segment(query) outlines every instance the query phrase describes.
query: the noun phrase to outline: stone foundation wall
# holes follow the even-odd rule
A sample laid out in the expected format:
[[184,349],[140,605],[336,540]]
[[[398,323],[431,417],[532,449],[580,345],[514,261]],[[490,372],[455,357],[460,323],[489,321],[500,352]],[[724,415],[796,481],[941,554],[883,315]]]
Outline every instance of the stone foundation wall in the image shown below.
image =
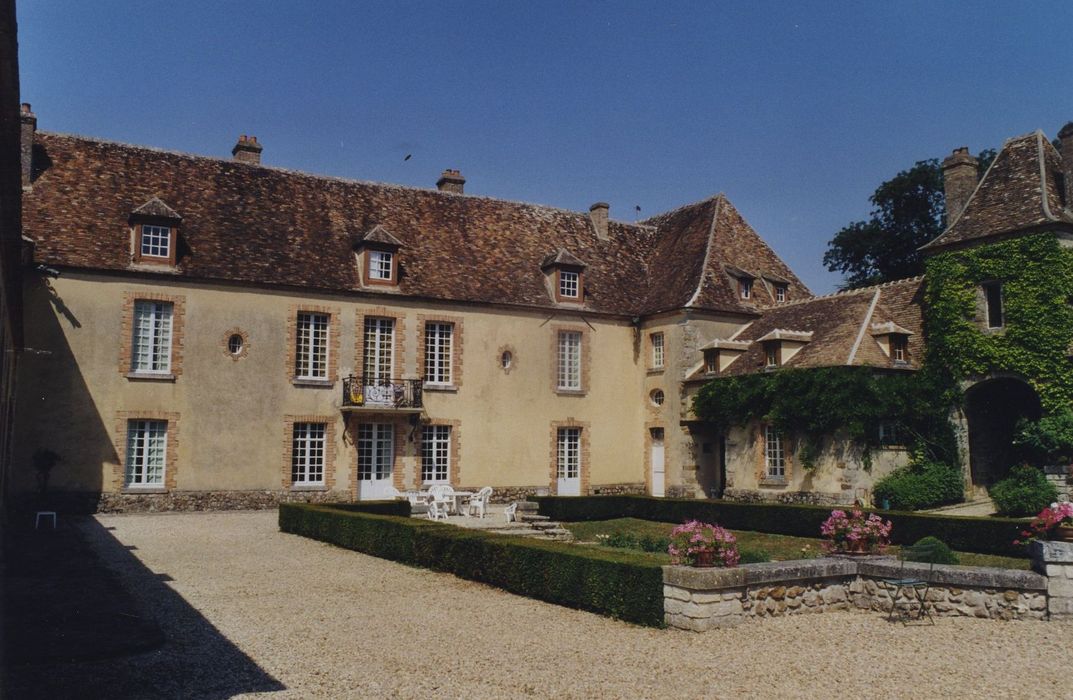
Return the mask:
[[632,483],[610,484],[596,485],[591,488],[593,495],[646,495],[646,487],[643,481],[638,483]]
[[[733,626],[753,617],[778,617],[797,614],[814,614],[832,611],[861,610],[890,612],[891,592],[880,580],[920,574],[919,564],[907,564],[905,573],[892,557],[832,558],[746,565],[730,569],[700,569],[677,566],[664,567],[665,622],[670,627],[693,631]],[[967,616],[995,619],[1042,620],[1048,615],[1048,579],[1032,572],[976,567],[936,566],[932,574],[934,580],[925,602],[932,616]],[[901,610],[917,610],[920,606],[903,593],[897,600]]]
[[1046,577],[1049,600],[1048,607],[1051,619],[1064,620],[1073,620],[1073,543],[1059,542],[1047,542],[1035,540],[1030,545],[1033,569]]
[[774,503],[831,506],[844,506],[853,504],[852,492],[829,493],[806,491],[769,491],[763,490],[726,488],[722,496],[724,500],[748,503]]
[[211,510],[268,509],[277,507],[280,502],[343,502],[352,500],[346,491],[266,491],[171,491],[156,493],[127,493],[61,492],[49,493],[41,503],[48,504],[39,507],[33,499],[15,505],[18,510],[48,509],[66,513],[132,513]]

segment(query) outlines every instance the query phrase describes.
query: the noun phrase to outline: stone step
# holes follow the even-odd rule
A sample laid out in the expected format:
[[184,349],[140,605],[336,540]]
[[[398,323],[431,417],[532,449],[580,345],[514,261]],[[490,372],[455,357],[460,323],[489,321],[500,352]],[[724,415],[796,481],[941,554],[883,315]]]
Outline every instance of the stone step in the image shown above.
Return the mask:
[[561,529],[560,523],[551,521],[535,521],[528,523],[533,529],[544,531],[544,530]]
[[519,521],[533,523],[550,521],[549,516],[526,513],[518,513]]
[[519,513],[526,512],[530,512],[535,513],[539,510],[539,506],[536,502],[524,501],[519,501],[517,506],[517,510]]

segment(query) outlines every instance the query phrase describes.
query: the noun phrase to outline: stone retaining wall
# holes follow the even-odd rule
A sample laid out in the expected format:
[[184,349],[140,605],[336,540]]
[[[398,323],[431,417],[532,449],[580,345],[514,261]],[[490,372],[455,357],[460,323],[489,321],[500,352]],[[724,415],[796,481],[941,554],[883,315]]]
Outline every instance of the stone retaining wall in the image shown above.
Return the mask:
[[773,503],[807,505],[838,506],[853,505],[853,496],[851,491],[847,491],[836,494],[832,493],[805,491],[771,491],[750,489],[726,488],[722,496],[723,500],[745,503]]
[[[212,510],[268,509],[277,507],[280,502],[343,502],[351,499],[346,491],[292,491],[288,490],[240,491],[174,491],[146,493],[49,492],[42,503],[48,504],[46,509],[67,513],[130,513]],[[19,510],[33,510],[42,509],[34,498],[28,498],[23,502],[15,503],[14,507]]]
[[[848,610],[890,611],[891,591],[881,583],[882,579],[926,573],[927,565],[907,563],[904,571],[893,557],[830,558],[744,565],[729,569],[702,569],[678,566],[664,566],[665,623],[670,627],[694,631],[733,626],[753,617],[771,617]],[[1045,619],[1048,612],[1048,578],[1032,572],[978,567],[936,566],[932,574],[932,585],[926,600],[929,612],[935,616],[969,616],[997,619]],[[919,608],[903,595],[898,600],[900,609]],[[1073,580],[1071,576],[1069,583],[1073,603]]]
[[1033,570],[1047,578],[1048,607],[1051,619],[1058,620],[1073,620],[1073,543],[1059,542],[1047,542],[1035,540],[1030,544]]

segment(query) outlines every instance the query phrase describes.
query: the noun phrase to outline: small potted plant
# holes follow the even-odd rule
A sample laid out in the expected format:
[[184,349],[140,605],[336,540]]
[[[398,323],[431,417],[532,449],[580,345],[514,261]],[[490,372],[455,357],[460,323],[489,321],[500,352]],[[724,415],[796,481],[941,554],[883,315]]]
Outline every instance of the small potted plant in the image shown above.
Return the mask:
[[733,567],[738,565],[740,557],[736,544],[736,538],[727,530],[719,526],[693,520],[672,529],[668,551],[674,564],[682,564],[697,567],[710,567],[714,566]]
[[821,533],[826,540],[825,545],[826,551],[848,554],[874,554],[882,552],[888,545],[892,523],[873,513],[866,516],[862,510],[856,508],[848,513],[842,510],[834,510],[821,526]]
[[[1026,541],[1036,539],[1069,542],[1073,542],[1073,503],[1065,502],[1063,503],[1053,503],[1041,511],[1021,534]],[[1014,543],[1021,544],[1021,540]]]

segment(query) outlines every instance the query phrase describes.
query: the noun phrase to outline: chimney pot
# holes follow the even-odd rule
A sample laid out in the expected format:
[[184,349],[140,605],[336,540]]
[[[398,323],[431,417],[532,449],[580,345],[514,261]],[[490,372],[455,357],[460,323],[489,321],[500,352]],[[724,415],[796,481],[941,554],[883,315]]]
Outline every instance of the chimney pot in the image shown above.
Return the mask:
[[460,194],[464,193],[465,178],[461,174],[459,170],[453,169],[445,169],[436,184],[438,190]]
[[232,150],[233,160],[256,165],[261,163],[261,155],[263,148],[257,141],[256,137],[242,134],[235,145]]
[[1065,184],[1065,200],[1067,209],[1073,209],[1073,122],[1068,122],[1059,130],[1058,135],[1060,142],[1060,152],[1062,160],[1062,171]]
[[607,240],[609,236],[608,231],[609,209],[609,204],[605,202],[597,202],[590,206],[590,218],[596,233],[598,239],[603,240]]
[[943,181],[947,215],[946,223],[948,227],[960,215],[977,184],[978,172],[978,161],[969,152],[968,147],[954,148],[950,156],[943,160],[942,165]]

